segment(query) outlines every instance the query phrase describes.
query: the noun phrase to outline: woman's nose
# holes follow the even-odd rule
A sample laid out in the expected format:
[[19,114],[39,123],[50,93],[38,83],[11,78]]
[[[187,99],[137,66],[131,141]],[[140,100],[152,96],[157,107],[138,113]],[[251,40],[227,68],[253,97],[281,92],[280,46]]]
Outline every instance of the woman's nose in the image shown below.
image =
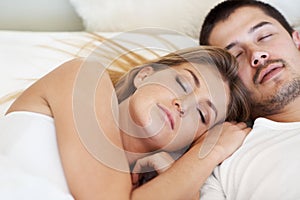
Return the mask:
[[183,100],[181,99],[176,99],[173,101],[173,105],[174,105],[177,112],[178,112],[180,117],[183,117],[185,115],[186,111],[183,104]]
[[193,94],[191,94],[173,100],[173,104],[175,107],[175,108],[181,117],[185,116],[188,112],[190,108],[195,107],[196,107],[198,101],[197,95]]
[[251,66],[254,67],[258,67],[260,65],[264,65],[264,64],[269,58],[269,54],[266,52],[261,51],[257,51],[253,53],[251,62]]

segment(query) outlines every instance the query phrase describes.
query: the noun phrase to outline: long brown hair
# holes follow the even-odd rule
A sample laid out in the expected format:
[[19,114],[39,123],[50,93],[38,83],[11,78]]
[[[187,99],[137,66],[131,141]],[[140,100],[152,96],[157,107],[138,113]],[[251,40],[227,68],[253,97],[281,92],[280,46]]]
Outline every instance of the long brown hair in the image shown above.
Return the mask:
[[122,76],[116,84],[115,87],[119,103],[121,102],[135,92],[136,89],[133,83],[134,78],[141,69],[146,66],[150,66],[156,71],[165,69],[169,67],[176,66],[187,62],[197,64],[202,64],[210,66],[216,66],[224,81],[228,83],[230,91],[230,99],[229,104],[227,110],[227,120],[232,121],[244,121],[248,120],[250,113],[250,105],[247,99],[247,90],[246,88],[238,76],[238,64],[235,59],[231,54],[226,51],[218,47],[202,46],[197,47],[189,48],[181,50],[174,52],[150,62],[148,62],[138,67],[133,68],[129,72]]

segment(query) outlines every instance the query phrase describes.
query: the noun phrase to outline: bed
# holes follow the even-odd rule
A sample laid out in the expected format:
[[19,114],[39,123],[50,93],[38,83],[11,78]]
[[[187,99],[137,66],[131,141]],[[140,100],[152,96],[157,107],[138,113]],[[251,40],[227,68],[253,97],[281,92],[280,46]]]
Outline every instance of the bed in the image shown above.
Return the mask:
[[[7,109],[18,95],[35,81],[64,62],[77,57],[97,56],[105,65],[110,65],[114,59],[131,51],[139,54],[148,59],[179,49],[198,45],[198,38],[201,24],[205,15],[211,7],[222,0],[215,0],[210,1],[202,0],[162,0],[158,1],[136,0],[54,0],[50,2],[46,0],[29,0],[25,3],[15,0],[1,0],[0,5],[0,79],[1,83],[0,92],[0,116],[4,115]],[[50,184],[42,183],[35,177],[29,176],[15,169],[11,164],[1,158],[1,171],[8,168],[9,174],[0,174],[0,187],[1,199],[74,199],[69,194],[62,192]],[[298,10],[300,6],[300,0],[265,0],[278,7],[293,25],[299,30],[300,16]]]

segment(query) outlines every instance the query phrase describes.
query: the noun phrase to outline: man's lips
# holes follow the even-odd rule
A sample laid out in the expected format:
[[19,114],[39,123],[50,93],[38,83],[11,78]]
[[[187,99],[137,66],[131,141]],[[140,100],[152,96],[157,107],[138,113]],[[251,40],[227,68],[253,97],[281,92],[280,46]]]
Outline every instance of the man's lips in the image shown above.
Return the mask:
[[173,116],[172,116],[170,111],[166,108],[163,106],[159,104],[156,105],[167,115],[165,115],[169,122],[172,130],[174,129],[174,120]]
[[267,81],[268,80],[269,80],[282,70],[283,66],[283,63],[279,62],[275,62],[277,63],[272,63],[268,65],[268,66],[261,70],[257,79],[255,82],[261,84]]

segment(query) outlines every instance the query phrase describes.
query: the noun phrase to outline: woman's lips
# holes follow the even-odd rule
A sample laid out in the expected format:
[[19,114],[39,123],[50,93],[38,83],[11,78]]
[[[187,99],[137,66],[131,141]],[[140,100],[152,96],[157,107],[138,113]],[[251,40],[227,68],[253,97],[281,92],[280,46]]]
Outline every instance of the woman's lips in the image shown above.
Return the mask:
[[174,130],[174,119],[170,111],[165,107],[159,104],[156,105],[164,112],[166,117],[168,120],[172,130]]

